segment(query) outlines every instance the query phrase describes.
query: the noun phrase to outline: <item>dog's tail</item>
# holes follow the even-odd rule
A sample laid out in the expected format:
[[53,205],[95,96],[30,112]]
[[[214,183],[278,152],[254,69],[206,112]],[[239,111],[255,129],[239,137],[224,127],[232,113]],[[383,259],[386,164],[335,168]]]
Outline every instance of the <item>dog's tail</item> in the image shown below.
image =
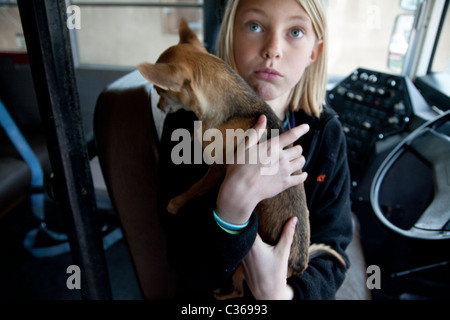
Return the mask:
[[342,256],[336,251],[329,246],[324,244],[312,244],[309,248],[309,260],[322,255],[334,257],[336,259],[345,267],[347,267],[347,265]]

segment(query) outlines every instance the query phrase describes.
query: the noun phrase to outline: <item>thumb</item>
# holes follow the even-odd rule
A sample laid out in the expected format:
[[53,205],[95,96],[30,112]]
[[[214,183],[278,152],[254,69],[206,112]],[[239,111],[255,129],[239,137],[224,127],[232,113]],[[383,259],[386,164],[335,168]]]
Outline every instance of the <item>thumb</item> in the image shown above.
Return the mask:
[[276,244],[276,248],[277,252],[279,250],[281,254],[288,256],[289,256],[291,245],[294,237],[296,224],[297,224],[298,219],[297,217],[293,217],[287,221],[284,227],[279,241],[277,245]]

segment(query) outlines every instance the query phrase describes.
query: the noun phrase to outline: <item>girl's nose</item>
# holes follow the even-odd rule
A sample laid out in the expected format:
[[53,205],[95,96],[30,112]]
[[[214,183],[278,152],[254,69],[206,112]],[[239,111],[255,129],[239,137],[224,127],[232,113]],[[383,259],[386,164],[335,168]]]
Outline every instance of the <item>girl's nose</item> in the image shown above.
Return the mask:
[[275,34],[269,34],[266,40],[265,45],[262,51],[262,55],[264,59],[277,59],[281,57],[281,40],[279,36]]

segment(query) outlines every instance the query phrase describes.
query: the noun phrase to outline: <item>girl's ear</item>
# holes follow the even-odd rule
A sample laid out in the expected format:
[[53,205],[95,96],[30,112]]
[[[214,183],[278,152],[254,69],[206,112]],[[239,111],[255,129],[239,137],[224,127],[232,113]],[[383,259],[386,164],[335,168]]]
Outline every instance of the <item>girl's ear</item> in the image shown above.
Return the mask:
[[322,54],[323,48],[323,40],[318,40],[315,44],[312,51],[310,58],[310,63],[308,64],[311,64],[316,61],[318,57]]

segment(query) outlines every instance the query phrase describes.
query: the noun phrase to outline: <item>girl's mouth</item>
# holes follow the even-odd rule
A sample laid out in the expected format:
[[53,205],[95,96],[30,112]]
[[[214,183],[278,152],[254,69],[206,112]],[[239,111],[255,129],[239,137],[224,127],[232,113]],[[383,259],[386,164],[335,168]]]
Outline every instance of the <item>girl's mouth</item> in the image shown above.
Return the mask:
[[256,73],[257,77],[263,80],[273,81],[282,78],[282,76],[279,72],[274,69],[268,68],[265,68],[255,71],[255,75]]

